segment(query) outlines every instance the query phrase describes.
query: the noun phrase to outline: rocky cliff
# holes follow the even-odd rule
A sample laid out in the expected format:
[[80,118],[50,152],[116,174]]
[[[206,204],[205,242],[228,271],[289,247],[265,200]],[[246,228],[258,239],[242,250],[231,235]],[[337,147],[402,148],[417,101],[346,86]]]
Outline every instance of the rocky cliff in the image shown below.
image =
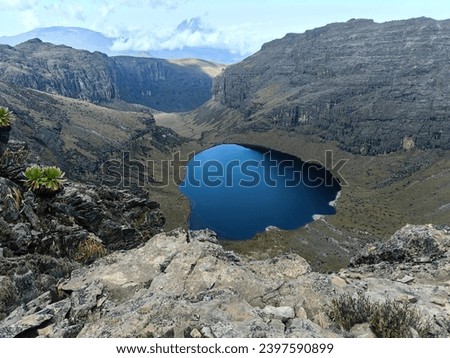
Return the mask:
[[57,46],[34,39],[15,46],[0,45],[0,81],[59,95],[104,104],[120,100],[145,105],[161,111],[187,111],[197,107],[206,101],[211,97],[212,76],[203,70],[206,65],[214,69],[215,65],[200,61],[192,63],[188,66],[172,61],[149,58],[117,57],[109,57],[99,52],[91,52],[75,49],[65,46]]
[[26,144],[11,140],[6,151],[0,158],[0,318],[18,305],[25,304],[48,291],[48,297],[55,297],[56,283],[61,279],[68,276],[73,269],[92,262],[96,259],[116,250],[124,250],[140,246],[155,234],[161,232],[165,219],[159,208],[159,204],[145,195],[136,196],[127,191],[88,185],[70,181],[64,183],[63,191],[53,196],[39,196],[30,191],[25,190],[23,171],[27,163],[28,151]]
[[112,58],[115,64],[117,80],[117,86],[119,90],[119,98],[126,102],[137,103],[166,112],[178,112],[187,111],[198,107],[211,98],[212,79],[210,75],[204,72],[204,66],[215,67],[214,65],[205,61],[194,61],[187,65],[180,62],[157,59],[126,57],[119,56]]
[[300,34],[288,34],[283,38],[265,44],[260,51],[239,63],[228,67],[214,82],[213,95],[215,101],[242,113],[248,121],[254,121],[248,126],[260,130],[277,127],[306,134],[316,133],[326,140],[335,140],[347,151],[365,154],[377,154],[415,147],[450,149],[449,92],[448,82],[450,70],[448,59],[448,48],[450,44],[450,20],[438,21],[425,18],[379,23],[368,20],[351,20],[345,23],[335,23]]
[[[450,310],[448,282],[450,270],[449,259],[450,232],[448,227],[406,226],[382,247],[369,247],[370,256],[377,257],[374,264],[364,253],[355,260],[355,266],[329,275],[312,272],[306,261],[296,254],[288,254],[264,260],[250,260],[223,249],[212,232],[204,231],[187,233],[181,230],[156,235],[142,247],[125,252],[115,252],[89,266],[72,271],[70,279],[58,283],[59,297],[54,297],[48,292],[17,308],[0,323],[0,336],[5,337],[270,337],[374,337],[375,328],[366,322],[354,323],[346,331],[328,317],[332,299],[345,294],[356,297],[365,294],[373,302],[391,301],[419,310],[421,318],[429,322],[421,332],[426,336],[449,337]],[[383,254],[393,246],[402,259]],[[418,331],[407,326],[406,336],[418,336]],[[355,311],[343,312],[354,317]],[[0,258],[1,262],[8,262],[7,258]],[[384,327],[385,332],[395,327]],[[426,239],[427,245],[420,245]]]

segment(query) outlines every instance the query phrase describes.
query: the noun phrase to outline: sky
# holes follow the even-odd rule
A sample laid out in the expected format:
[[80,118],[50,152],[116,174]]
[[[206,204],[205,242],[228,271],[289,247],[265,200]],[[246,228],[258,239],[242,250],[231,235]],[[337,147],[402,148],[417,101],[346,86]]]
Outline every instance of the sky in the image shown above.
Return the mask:
[[81,27],[100,32],[111,37],[118,38],[114,45],[116,50],[127,50],[144,51],[168,49],[179,49],[185,46],[221,48],[243,55],[254,53],[266,42],[281,37],[290,32],[300,33],[313,28],[323,26],[329,23],[346,21],[352,18],[368,18],[380,22],[424,16],[436,19],[450,19],[450,0],[287,0],[125,0],[84,0],[80,1],[62,0],[53,1],[21,0],[0,0],[0,37],[15,35],[40,27],[60,26]]

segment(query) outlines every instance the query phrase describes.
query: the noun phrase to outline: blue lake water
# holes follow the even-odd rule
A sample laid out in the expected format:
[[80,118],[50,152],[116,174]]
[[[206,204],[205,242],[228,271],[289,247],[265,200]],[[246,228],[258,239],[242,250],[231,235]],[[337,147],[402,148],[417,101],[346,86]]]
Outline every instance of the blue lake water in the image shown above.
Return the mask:
[[335,208],[329,204],[335,200],[340,186],[336,179],[321,166],[304,162],[297,158],[277,151],[260,148],[253,148],[232,144],[223,144],[206,150],[196,155],[187,165],[185,178],[180,185],[180,190],[191,202],[190,229],[194,230],[208,228],[214,230],[220,238],[231,240],[247,240],[271,225],[282,229],[295,229],[313,221],[313,215],[330,215],[335,213]]

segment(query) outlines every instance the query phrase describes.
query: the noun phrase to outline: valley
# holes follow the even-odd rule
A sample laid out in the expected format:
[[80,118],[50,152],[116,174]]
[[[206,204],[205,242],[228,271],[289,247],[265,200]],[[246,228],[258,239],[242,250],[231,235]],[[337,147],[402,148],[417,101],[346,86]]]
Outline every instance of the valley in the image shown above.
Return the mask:
[[[336,203],[337,213],[297,230],[265,233],[248,242],[226,242],[226,246],[238,251],[259,258],[271,256],[293,250],[299,253],[317,268],[324,270],[334,270],[347,264],[349,259],[365,245],[387,239],[397,230],[407,224],[425,224],[431,222],[435,224],[449,224],[450,212],[447,207],[442,207],[443,203],[450,202],[449,184],[447,179],[450,171],[450,154],[446,151],[433,151],[416,149],[372,157],[356,155],[341,150],[336,142],[329,143],[317,136],[306,136],[276,128],[261,132],[243,129],[241,133],[233,133],[241,130],[221,127],[217,132],[211,123],[197,122],[191,118],[177,114],[170,116],[171,120],[160,119],[159,123],[168,127],[182,135],[187,127],[202,138],[198,150],[205,149],[220,143],[238,143],[260,145],[293,155],[304,160],[326,164],[325,151],[333,150],[333,166],[342,159],[348,160],[338,173],[332,173],[337,177],[342,177],[348,184],[342,188],[341,195]],[[180,128],[180,120],[187,125]]]
[[[4,289],[0,295],[0,336],[119,336],[121,332],[112,316],[131,317],[123,335],[230,337],[235,335],[204,310],[196,325],[190,314],[206,302],[211,311],[226,306],[225,321],[243,335],[334,337],[348,335],[328,319],[320,302],[338,293],[366,292],[372,299],[381,299],[387,290],[397,301],[417,302],[423,311],[434,317],[430,336],[448,336],[449,308],[448,300],[450,199],[450,128],[447,79],[450,68],[446,57],[450,39],[450,22],[421,18],[379,24],[369,20],[350,20],[295,34],[265,44],[259,52],[234,65],[225,66],[201,60],[165,60],[106,55],[33,40],[14,46],[0,45],[0,105],[13,111],[16,117],[5,154],[0,157],[0,277]],[[163,167],[178,157],[183,160],[222,143],[264,147],[325,166],[343,186],[335,204],[336,212],[293,230],[267,230],[245,241],[219,240],[211,230],[189,231],[190,202],[180,191],[173,167]],[[24,188],[23,169],[34,163],[59,166],[65,173],[66,189],[51,198],[44,198]],[[120,183],[106,185],[107,163],[123,174]],[[142,312],[155,316],[155,307],[166,301],[164,320],[150,321],[141,317]],[[97,243],[95,254],[84,256],[79,252],[85,243]],[[31,293],[24,296],[19,276],[32,285]],[[47,318],[25,305],[30,304],[52,313]],[[285,307],[286,317],[266,312]],[[25,326],[31,315],[40,324]],[[251,330],[248,321],[265,328]],[[248,287],[258,287],[255,296]],[[11,300],[23,306],[8,305]]]

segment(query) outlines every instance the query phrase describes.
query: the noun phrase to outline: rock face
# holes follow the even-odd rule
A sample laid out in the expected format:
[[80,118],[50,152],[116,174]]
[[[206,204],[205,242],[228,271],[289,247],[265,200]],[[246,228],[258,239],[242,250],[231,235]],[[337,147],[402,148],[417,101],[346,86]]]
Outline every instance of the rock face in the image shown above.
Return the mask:
[[209,75],[203,72],[201,68],[195,65],[186,66],[165,60],[144,58],[126,57],[119,56],[112,58],[116,66],[117,86],[119,90],[119,98],[126,102],[142,104],[149,107],[168,112],[180,112],[195,109],[211,98],[212,79]]
[[[388,297],[401,302],[407,300],[431,320],[429,335],[449,337],[450,311],[448,281],[450,275],[449,252],[449,228],[409,226],[396,234],[391,240],[392,246],[403,240],[405,250],[413,252],[420,241],[404,240],[404,235],[415,235],[442,247],[442,255],[432,257],[430,262],[412,260],[394,264],[385,262],[356,266],[331,275],[312,272],[307,262],[298,255],[288,254],[269,259],[253,261],[223,249],[212,232],[205,231],[185,233],[182,229],[156,235],[142,247],[124,252],[115,252],[86,267],[74,270],[70,278],[57,286],[62,295],[56,300],[45,295],[17,309],[0,323],[0,336],[85,337],[339,337],[345,335],[368,337],[374,336],[369,325],[357,325],[349,332],[344,332],[328,318],[326,312],[331,299],[339,294],[364,292],[372,300],[384,300]],[[411,275],[414,280],[402,283],[401,277]]]
[[215,79],[213,90],[213,100],[240,112],[252,123],[240,122],[241,126],[248,126],[257,130],[274,127],[285,128],[307,134],[315,133],[327,140],[335,140],[347,151],[371,155],[414,148],[450,148],[450,122],[448,118],[449,105],[446,99],[450,95],[447,83],[450,68],[447,59],[447,48],[450,42],[450,21],[437,21],[425,18],[377,24],[370,20],[351,20],[346,23],[335,23],[300,34],[288,34],[283,38],[265,44],[259,52],[239,63],[228,67],[223,74]]
[[394,237],[389,241],[368,247],[350,260],[352,265],[371,264],[377,264],[381,262],[386,262],[391,264],[407,262],[422,263],[428,263],[444,257],[450,244],[450,232],[448,228],[444,227],[438,230],[433,227],[419,227],[408,225],[395,233]]
[[[101,248],[109,251],[133,248],[144,242],[160,230],[164,223],[164,218],[159,208],[159,204],[145,198],[137,197],[125,191],[107,188],[96,187],[70,182],[66,185],[63,191],[52,198],[39,197],[31,192],[23,192],[21,187],[6,178],[0,178],[0,210],[2,214],[0,243],[9,256],[15,256],[30,253],[37,253],[90,261],[98,255]],[[89,257],[89,248],[82,247],[86,242],[92,245],[92,257]]]
[[10,133],[11,127],[7,126],[9,127],[0,127],[0,157],[2,156],[9,140]]
[[[48,291],[53,298],[57,297],[56,283],[82,264],[88,264],[112,251],[129,249],[140,246],[154,235],[162,230],[165,220],[157,202],[151,200],[145,195],[137,196],[127,191],[89,185],[69,181],[64,184],[63,190],[54,196],[40,197],[24,189],[23,165],[27,155],[26,145],[12,141],[0,161],[0,318],[9,312],[18,304],[28,305],[31,300]],[[39,326],[47,315],[30,318],[24,327],[35,321]]]
[[97,103],[109,101],[118,96],[118,90],[115,79],[114,69],[107,56],[98,52],[92,53],[85,51],[74,50],[64,46],[56,46],[34,39],[13,47],[2,45],[0,49],[1,58],[0,67],[0,77],[2,81],[37,90],[90,101]]
[[13,47],[5,45],[0,45],[0,81],[46,92],[97,103],[106,103],[121,100],[144,105],[163,111],[188,111],[199,106],[210,98],[212,82],[211,76],[204,72],[200,65],[183,66],[170,61],[150,58],[114,57],[109,57],[99,52],[91,52],[75,49],[65,46],[57,46],[34,39]]

